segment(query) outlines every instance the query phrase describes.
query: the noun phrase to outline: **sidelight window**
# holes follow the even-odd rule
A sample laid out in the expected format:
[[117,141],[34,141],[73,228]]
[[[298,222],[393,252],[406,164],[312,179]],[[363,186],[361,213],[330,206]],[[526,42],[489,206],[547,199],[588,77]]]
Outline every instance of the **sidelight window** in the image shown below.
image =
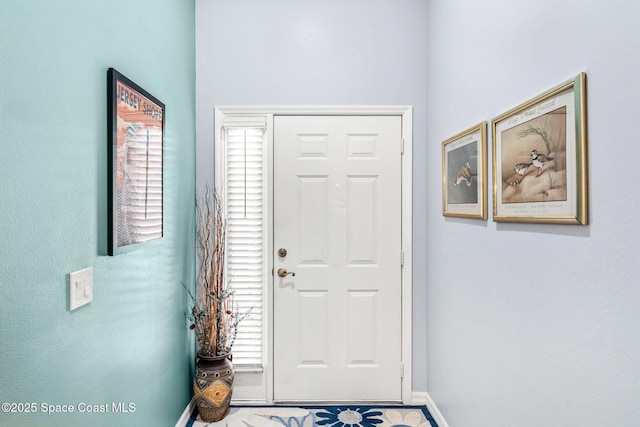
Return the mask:
[[235,290],[234,301],[241,313],[250,310],[250,314],[239,325],[237,338],[233,348],[233,361],[236,366],[250,369],[263,369],[263,286],[268,264],[266,260],[267,228],[265,223],[267,206],[265,170],[265,118],[240,118],[227,118],[223,124],[222,141],[222,150],[217,150],[218,155],[222,154],[224,158],[218,160],[217,165],[224,170],[217,173],[218,181],[216,185],[224,198],[227,223],[227,276]]

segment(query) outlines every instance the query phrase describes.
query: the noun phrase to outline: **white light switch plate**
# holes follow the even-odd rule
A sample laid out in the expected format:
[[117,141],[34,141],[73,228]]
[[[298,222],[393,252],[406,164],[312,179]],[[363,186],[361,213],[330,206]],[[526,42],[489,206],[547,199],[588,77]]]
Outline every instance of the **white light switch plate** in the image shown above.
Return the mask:
[[93,293],[93,272],[91,267],[85,269],[70,273],[70,311],[75,309],[92,301]]

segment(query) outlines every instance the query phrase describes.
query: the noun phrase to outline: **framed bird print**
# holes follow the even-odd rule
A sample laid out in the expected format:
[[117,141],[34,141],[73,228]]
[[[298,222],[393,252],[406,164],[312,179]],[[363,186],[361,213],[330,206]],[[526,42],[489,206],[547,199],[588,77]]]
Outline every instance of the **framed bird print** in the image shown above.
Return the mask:
[[494,203],[493,220],[498,222],[546,223],[588,225],[586,90],[586,73],[581,73],[576,77],[532,99],[493,119],[492,124],[493,150],[493,189]]
[[442,170],[443,216],[449,216],[487,220],[487,212],[486,129],[487,125],[484,121],[442,142]]
[[163,237],[163,138],[165,105],[135,83],[111,67],[107,73],[108,97],[108,170],[110,175],[108,182],[108,255],[115,255],[139,248],[143,242]]

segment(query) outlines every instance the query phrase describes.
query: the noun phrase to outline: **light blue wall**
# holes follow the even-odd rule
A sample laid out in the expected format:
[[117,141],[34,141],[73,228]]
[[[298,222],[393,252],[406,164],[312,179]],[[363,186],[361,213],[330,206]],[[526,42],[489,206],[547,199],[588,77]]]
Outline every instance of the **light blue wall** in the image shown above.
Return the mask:
[[413,386],[413,391],[426,391],[426,366],[423,362],[426,356],[425,267],[425,195],[423,188],[425,179],[426,51],[426,2],[422,0],[239,0],[196,0],[197,14],[197,185],[213,181],[213,128],[214,106],[229,105],[413,105],[414,171],[414,225]]
[[[565,427],[638,426],[640,418],[640,285],[640,198],[635,174],[640,153],[637,132],[640,113],[640,56],[638,50],[640,3],[633,0],[598,1],[550,0],[519,2],[499,0],[431,0],[427,2],[427,166],[427,236],[428,390],[451,427],[509,427],[560,426]],[[588,74],[588,103],[590,226],[511,224],[447,218],[441,216],[441,141],[483,120],[488,120],[576,75],[583,70]]]
[[[58,425],[152,426],[174,425],[190,399],[192,346],[185,328],[185,297],[180,281],[193,282],[193,209],[195,173],[195,2],[186,0],[124,0],[1,1],[0,7],[0,402],[37,403],[37,414],[0,414],[0,425]],[[106,68],[115,67],[166,104],[165,155],[165,237],[140,250],[116,257],[107,257],[107,177]],[[87,267],[94,268],[94,301],[70,313],[68,306],[68,273]],[[135,413],[78,414],[65,414],[47,415],[40,413],[42,403],[57,405],[109,405],[113,402],[135,403]]]

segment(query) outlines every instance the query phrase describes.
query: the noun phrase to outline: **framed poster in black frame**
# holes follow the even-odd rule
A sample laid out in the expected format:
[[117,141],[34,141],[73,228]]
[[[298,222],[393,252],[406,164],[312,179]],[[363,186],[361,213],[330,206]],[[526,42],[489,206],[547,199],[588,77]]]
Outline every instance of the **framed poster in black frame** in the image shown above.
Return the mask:
[[108,255],[113,256],[139,248],[143,243],[163,237],[163,141],[165,105],[135,83],[113,68],[109,68],[107,75],[108,97],[107,113],[108,134]]

